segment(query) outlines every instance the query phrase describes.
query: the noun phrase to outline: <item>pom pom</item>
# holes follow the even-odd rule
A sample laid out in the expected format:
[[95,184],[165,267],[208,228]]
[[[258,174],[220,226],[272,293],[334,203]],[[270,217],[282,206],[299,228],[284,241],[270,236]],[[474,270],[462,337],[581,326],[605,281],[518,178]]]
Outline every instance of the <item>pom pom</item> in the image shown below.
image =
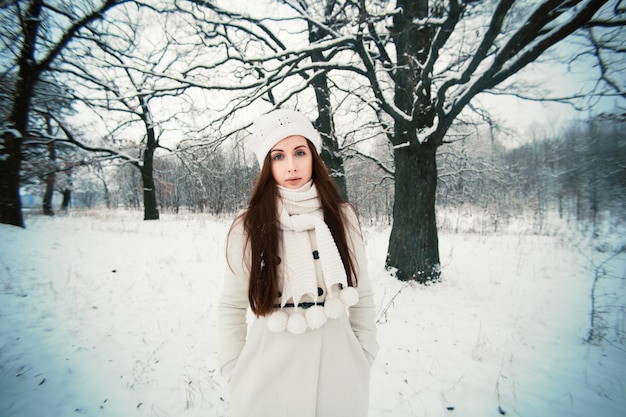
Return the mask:
[[267,321],[267,325],[268,329],[272,332],[279,333],[284,331],[287,327],[289,317],[287,313],[281,310],[277,310],[270,315]]
[[322,306],[314,305],[306,310],[305,314],[308,325],[311,329],[315,329],[319,328],[325,324],[327,320],[327,317]]
[[335,319],[341,316],[345,311],[345,307],[339,298],[326,298],[325,303],[324,310],[328,318]]
[[358,303],[359,299],[359,294],[355,287],[347,286],[340,291],[339,297],[345,306],[349,307],[354,305]]
[[290,315],[288,320],[287,327],[288,331],[293,334],[301,334],[305,332],[307,328],[307,322],[305,317],[301,314],[296,312],[296,313]]

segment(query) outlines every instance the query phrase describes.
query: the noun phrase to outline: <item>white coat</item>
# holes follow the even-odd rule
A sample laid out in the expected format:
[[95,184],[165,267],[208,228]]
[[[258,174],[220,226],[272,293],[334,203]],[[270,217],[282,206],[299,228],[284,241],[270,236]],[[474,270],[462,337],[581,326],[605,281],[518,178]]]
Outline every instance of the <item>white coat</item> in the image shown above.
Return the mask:
[[[378,350],[375,322],[375,308],[367,268],[365,248],[356,213],[347,203],[343,208],[349,220],[347,239],[355,258],[358,283],[359,302],[348,309],[348,315],[329,320],[320,328],[297,335],[288,332],[274,333],[268,330],[266,317],[255,318],[249,333],[246,318],[249,306],[248,299],[249,264],[245,259],[243,222],[236,221],[229,235],[227,246],[228,267],[219,304],[220,351],[218,358],[221,373],[230,384],[232,417],[364,417],[368,415],[370,369]],[[323,287],[321,268],[317,264],[318,286]],[[300,232],[309,233],[313,246],[316,239],[313,231]]]

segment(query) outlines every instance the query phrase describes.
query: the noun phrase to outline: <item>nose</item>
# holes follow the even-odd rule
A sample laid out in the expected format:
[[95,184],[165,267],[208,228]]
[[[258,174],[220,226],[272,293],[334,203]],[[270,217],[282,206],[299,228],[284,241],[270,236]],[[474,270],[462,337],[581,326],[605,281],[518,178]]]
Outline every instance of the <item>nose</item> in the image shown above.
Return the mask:
[[288,160],[288,172],[294,172],[297,170],[294,158],[293,157],[289,157]]

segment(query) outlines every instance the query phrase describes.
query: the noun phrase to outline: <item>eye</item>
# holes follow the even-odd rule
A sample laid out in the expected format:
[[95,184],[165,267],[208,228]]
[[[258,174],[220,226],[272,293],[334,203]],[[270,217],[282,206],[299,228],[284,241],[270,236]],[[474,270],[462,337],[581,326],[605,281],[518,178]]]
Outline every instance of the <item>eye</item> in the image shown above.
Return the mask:
[[306,155],[306,151],[304,150],[297,150],[296,152],[296,156],[304,156]]
[[284,156],[280,153],[276,153],[272,156],[272,160],[278,160],[276,161],[283,159]]

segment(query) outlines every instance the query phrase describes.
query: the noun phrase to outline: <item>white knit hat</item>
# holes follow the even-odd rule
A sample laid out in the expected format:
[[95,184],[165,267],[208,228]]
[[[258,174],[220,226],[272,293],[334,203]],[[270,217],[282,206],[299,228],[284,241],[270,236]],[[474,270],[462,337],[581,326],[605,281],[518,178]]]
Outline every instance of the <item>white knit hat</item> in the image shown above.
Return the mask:
[[288,109],[278,109],[261,116],[255,120],[252,127],[253,135],[253,150],[259,162],[259,164],[262,168],[266,156],[275,144],[287,137],[295,135],[302,136],[312,142],[318,153],[321,153],[322,145],[321,137],[310,121],[302,113]]

